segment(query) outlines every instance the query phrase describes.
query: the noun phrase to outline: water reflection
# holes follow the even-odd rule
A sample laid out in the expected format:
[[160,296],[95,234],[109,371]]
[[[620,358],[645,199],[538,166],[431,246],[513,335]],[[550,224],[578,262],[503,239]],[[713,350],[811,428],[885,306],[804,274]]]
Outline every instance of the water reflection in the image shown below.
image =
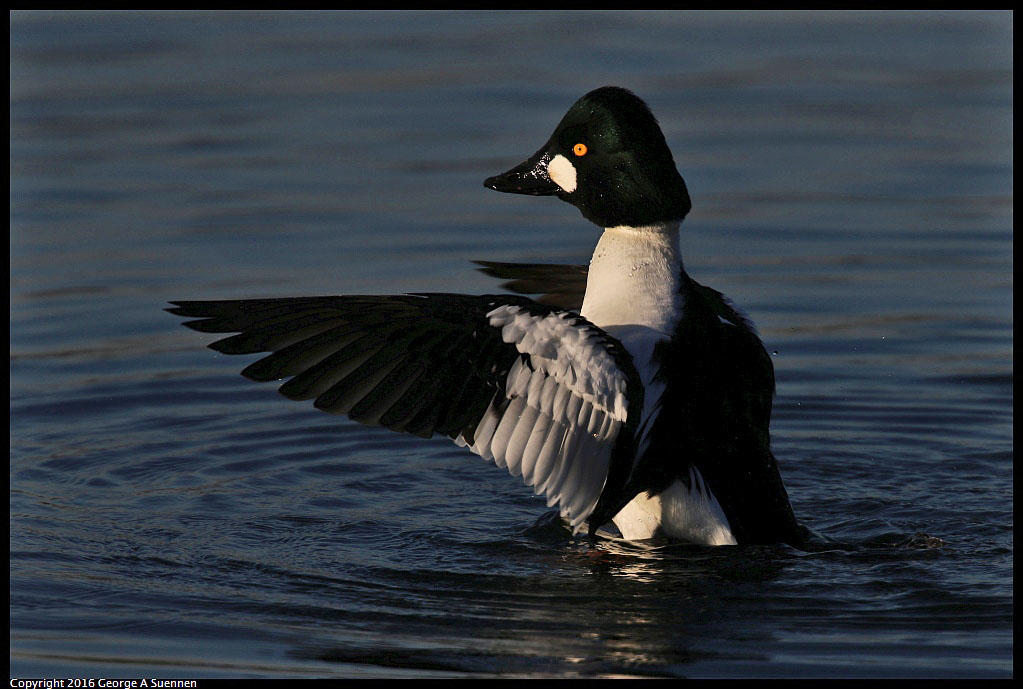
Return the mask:
[[[770,636],[755,632],[737,632],[733,626],[740,609],[758,595],[762,585],[776,578],[793,559],[786,548],[751,547],[717,548],[668,544],[654,545],[600,540],[594,547],[583,541],[573,542],[558,555],[528,539],[499,542],[506,560],[530,559],[546,573],[515,577],[481,571],[468,582],[462,575],[428,571],[409,578],[408,574],[376,570],[371,578],[385,587],[363,601],[377,610],[374,636],[338,632],[335,644],[301,645],[290,651],[297,657],[338,663],[472,673],[500,670],[503,675],[527,675],[552,672],[562,676],[679,676],[687,663],[714,658],[764,659],[755,642],[767,642]],[[707,638],[734,638],[735,647],[707,649]],[[454,620],[454,629],[445,626],[446,619]],[[380,634],[391,641],[381,646]],[[414,588],[401,591],[414,579]]]

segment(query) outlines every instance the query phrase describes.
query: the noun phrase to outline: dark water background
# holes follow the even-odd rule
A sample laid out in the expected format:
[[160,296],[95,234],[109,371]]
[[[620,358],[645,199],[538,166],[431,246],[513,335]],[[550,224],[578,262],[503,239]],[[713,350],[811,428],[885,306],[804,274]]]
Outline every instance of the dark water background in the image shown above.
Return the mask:
[[[1012,14],[487,13],[423,14],[15,14],[11,22],[11,676],[805,676],[1004,677],[1013,673]],[[324,415],[237,376],[247,359],[219,356],[162,310],[167,300],[418,291],[493,292],[495,282],[473,271],[470,259],[587,262],[598,233],[567,203],[488,192],[480,182],[534,152],[577,96],[605,83],[627,86],[651,103],[695,200],[681,241],[693,277],[728,294],[755,319],[774,359],[778,381],[773,441],[797,516],[817,534],[818,549],[589,545],[532,525],[546,508],[516,480],[442,439],[421,441]]]

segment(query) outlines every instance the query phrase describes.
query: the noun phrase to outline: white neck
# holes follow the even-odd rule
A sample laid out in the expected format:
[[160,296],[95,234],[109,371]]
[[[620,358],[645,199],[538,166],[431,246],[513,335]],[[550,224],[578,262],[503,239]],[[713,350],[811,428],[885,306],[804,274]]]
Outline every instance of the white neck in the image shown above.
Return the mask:
[[590,264],[581,315],[600,327],[623,325],[641,325],[666,334],[671,332],[681,311],[680,283],[682,266],[678,234],[679,222],[642,227],[619,226],[605,229],[596,247]]

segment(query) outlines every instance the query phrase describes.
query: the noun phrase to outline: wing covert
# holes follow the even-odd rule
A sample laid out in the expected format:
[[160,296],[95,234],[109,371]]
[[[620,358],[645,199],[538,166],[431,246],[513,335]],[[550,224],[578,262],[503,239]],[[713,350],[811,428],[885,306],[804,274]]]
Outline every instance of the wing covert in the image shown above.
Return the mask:
[[502,287],[518,294],[527,294],[538,295],[535,301],[574,311],[581,309],[585,292],[588,270],[587,265],[564,264],[509,263],[477,260],[478,270],[484,274],[506,280],[501,283]]

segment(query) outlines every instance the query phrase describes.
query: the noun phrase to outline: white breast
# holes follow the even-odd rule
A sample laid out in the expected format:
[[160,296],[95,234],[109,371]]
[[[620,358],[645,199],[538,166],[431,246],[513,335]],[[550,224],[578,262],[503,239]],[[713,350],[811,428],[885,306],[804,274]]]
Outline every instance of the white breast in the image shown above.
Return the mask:
[[643,432],[663,392],[663,385],[653,380],[656,369],[651,359],[656,343],[669,338],[683,310],[679,283],[682,266],[678,243],[678,222],[669,225],[637,228],[623,226],[606,229],[596,247],[590,264],[581,315],[619,340],[632,357],[645,389],[644,407],[640,423],[641,452],[645,447]]
[[589,266],[586,291],[581,312],[584,317],[606,330],[615,325],[644,326],[669,336],[682,310],[679,282],[682,263],[678,245],[678,222],[670,225],[634,228],[625,226],[606,229],[598,242]]

